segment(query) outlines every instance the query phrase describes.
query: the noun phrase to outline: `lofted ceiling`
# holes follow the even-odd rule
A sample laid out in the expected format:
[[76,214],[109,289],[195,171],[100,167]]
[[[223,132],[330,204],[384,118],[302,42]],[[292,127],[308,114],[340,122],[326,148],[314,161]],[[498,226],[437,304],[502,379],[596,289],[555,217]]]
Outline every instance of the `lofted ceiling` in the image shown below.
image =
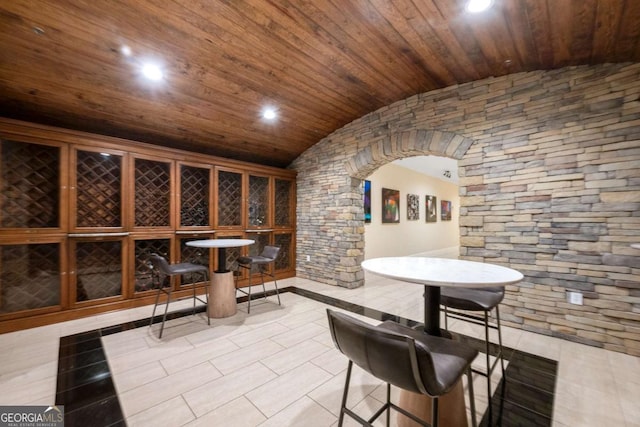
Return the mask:
[[[524,71],[609,62],[640,62],[640,0],[494,0],[490,10],[475,15],[466,11],[464,0],[9,0],[0,3],[0,116],[114,136],[279,167],[286,166],[308,148],[338,128],[378,108],[422,92],[479,79]],[[164,73],[160,81],[145,80],[140,70],[145,61],[154,61]],[[272,121],[260,117],[264,107],[272,106],[279,115]]]

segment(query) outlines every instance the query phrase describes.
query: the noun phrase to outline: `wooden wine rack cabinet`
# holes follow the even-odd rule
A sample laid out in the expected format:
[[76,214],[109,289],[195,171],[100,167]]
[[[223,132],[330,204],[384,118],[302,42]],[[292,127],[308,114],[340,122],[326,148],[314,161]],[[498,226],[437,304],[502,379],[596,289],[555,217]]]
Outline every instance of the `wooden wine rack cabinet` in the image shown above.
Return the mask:
[[[295,276],[295,172],[120,139],[49,127],[0,118],[0,333],[91,315],[106,311],[149,304],[155,296],[146,255],[155,252],[164,255],[172,262],[191,261],[214,267],[218,261],[215,252],[186,246],[189,240],[211,238],[248,238],[257,241],[253,246],[227,250],[227,265],[233,266],[238,256],[259,253],[265,245],[281,246],[281,255],[273,267],[277,278]],[[193,278],[186,276],[165,285],[174,286],[179,294],[188,295]],[[246,271],[239,276],[239,286],[248,285],[248,276]]]

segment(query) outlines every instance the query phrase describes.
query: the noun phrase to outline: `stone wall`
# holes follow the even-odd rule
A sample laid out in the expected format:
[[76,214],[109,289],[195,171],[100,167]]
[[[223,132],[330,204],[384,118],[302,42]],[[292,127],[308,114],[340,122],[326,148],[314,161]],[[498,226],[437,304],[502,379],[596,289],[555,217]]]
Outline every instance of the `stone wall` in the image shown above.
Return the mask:
[[[640,251],[628,246],[640,240],[640,64],[612,64],[516,74],[464,84],[414,96],[375,111],[343,127],[309,149],[291,165],[298,171],[297,276],[346,287],[361,287],[364,232],[360,181],[382,165],[402,157],[431,154],[459,159],[461,258],[502,264],[520,270],[526,278],[516,286],[510,286],[501,311],[506,322],[512,326],[640,356]],[[583,293],[584,305],[567,304],[566,290]]]

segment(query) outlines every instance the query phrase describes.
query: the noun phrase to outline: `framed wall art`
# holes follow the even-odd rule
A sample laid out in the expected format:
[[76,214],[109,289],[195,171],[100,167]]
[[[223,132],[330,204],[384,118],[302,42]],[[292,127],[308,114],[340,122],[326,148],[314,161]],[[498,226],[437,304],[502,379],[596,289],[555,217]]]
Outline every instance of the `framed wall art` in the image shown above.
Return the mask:
[[407,194],[407,220],[419,220],[419,195],[411,194]]
[[446,221],[450,221],[452,218],[452,206],[451,201],[442,200],[441,203],[441,220]]
[[382,223],[400,223],[400,194],[399,190],[397,190],[382,188]]
[[364,223],[371,223],[371,181],[367,180],[363,180],[363,196],[364,218]]
[[427,195],[425,203],[426,211],[426,222],[428,223],[433,222],[437,222],[437,197],[435,196]]

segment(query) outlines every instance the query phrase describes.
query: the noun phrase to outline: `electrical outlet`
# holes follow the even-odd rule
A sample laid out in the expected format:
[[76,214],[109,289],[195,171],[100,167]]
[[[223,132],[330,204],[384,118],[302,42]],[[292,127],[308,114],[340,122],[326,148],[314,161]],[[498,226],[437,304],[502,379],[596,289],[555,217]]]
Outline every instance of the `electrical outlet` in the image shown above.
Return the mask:
[[579,292],[568,292],[568,302],[571,304],[579,305],[583,305],[583,295]]
[[306,255],[306,260],[308,263],[311,259],[310,255]]

